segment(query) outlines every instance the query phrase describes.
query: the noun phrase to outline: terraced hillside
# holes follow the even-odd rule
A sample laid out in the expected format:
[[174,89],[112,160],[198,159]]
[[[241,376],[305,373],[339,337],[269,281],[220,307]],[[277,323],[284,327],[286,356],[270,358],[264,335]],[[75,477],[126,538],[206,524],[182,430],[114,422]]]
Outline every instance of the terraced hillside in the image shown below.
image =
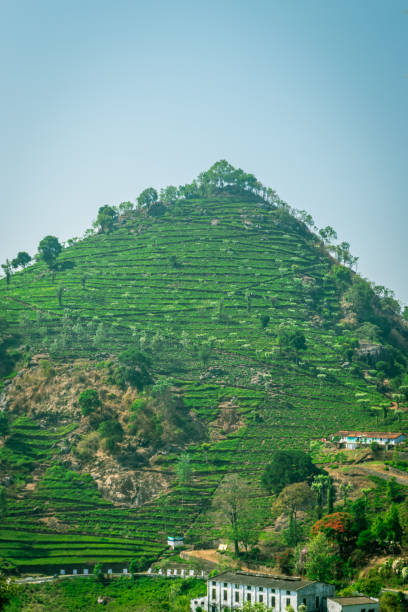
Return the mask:
[[[280,204],[270,204],[260,194],[222,191],[180,198],[171,205],[124,211],[110,232],[96,232],[63,248],[55,278],[41,261],[0,282],[1,316],[14,340],[8,353],[17,365],[3,380],[2,405],[11,417],[10,429],[0,446],[1,476],[7,487],[7,502],[0,533],[0,556],[23,569],[40,568],[49,571],[79,567],[97,562],[119,566],[136,557],[154,560],[166,546],[166,534],[184,533],[188,542],[210,541],[217,531],[202,518],[221,479],[226,473],[239,472],[256,484],[273,450],[280,448],[307,448],[311,440],[326,436],[341,428],[407,429],[406,411],[391,409],[390,389],[380,385],[374,367],[360,358],[354,330],[373,320],[361,310],[355,313],[345,298],[359,278],[331,257],[322,241]],[[163,487],[128,503],[111,499],[92,474],[108,460],[108,450],[81,462],[75,449],[92,427],[75,404],[51,392],[56,370],[73,379],[83,372],[77,391],[90,387],[88,371],[99,370],[107,395],[128,394],[128,384],[114,376],[118,356],[131,347],[141,352],[153,383],[138,395],[159,393],[161,387],[183,404],[184,418],[202,427],[170,440],[163,433],[138,465],[132,467],[143,486],[147,475],[156,474]],[[404,321],[391,311],[387,334],[377,342],[403,356],[408,335]],[[131,428],[132,410],[124,398],[122,410],[110,412],[126,432],[113,455],[126,445],[139,457],[138,439]],[[192,477],[183,482],[176,474],[181,453],[187,452],[193,469]],[[28,378],[48,368],[48,387],[39,385],[27,392]],[[270,499],[258,483],[255,490],[267,518]],[[295,333],[304,337],[303,345],[289,347],[283,337]],[[406,399],[400,395],[398,402],[402,408]]]

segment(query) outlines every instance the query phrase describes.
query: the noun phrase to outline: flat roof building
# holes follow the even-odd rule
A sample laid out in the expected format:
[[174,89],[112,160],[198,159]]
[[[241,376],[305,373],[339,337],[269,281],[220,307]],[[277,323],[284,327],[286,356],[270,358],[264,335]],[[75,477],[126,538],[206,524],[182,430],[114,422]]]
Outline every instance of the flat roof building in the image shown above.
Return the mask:
[[349,597],[332,597],[327,599],[327,608],[328,612],[379,612],[379,603],[378,599],[362,596],[351,596]]

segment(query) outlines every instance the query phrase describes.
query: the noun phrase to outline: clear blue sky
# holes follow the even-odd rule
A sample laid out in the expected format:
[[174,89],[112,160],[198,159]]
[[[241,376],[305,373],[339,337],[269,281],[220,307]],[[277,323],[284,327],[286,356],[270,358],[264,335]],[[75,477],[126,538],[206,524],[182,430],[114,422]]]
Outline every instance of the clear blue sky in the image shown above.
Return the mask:
[[319,227],[331,224],[360,259],[359,270],[365,276],[396,291],[397,297],[407,303],[408,222],[408,0],[160,0],[68,0],[0,0],[0,142],[1,198],[0,261],[14,257],[19,249],[34,253],[39,240],[49,233],[63,239],[80,235],[94,221],[99,205],[135,199],[144,187],[188,182],[221,157],[252,173],[294,207],[310,211]]

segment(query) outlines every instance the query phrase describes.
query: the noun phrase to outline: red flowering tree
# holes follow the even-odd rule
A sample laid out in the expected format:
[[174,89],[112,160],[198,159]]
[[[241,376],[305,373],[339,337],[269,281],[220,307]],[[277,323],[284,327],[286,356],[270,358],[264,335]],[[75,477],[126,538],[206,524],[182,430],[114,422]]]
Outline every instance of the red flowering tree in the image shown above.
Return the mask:
[[338,542],[342,547],[352,536],[352,532],[351,530],[353,522],[353,517],[350,513],[344,512],[334,512],[336,513],[329,514],[317,521],[313,526],[311,530],[312,535],[316,535],[320,532],[324,533],[329,538]]

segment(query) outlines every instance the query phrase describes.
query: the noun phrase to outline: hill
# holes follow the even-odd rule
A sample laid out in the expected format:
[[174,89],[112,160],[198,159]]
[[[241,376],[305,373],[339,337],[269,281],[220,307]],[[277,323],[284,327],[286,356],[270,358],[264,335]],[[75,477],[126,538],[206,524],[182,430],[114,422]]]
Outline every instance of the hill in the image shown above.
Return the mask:
[[[153,561],[166,548],[166,535],[183,533],[189,543],[209,542],[218,535],[205,513],[223,476],[237,472],[251,480],[261,508],[269,508],[271,499],[259,483],[261,474],[275,449],[309,448],[310,442],[344,429],[406,430],[408,325],[391,293],[364,280],[349,267],[355,263],[347,244],[336,245],[331,227],[316,232],[309,214],[293,210],[254,178],[220,161],[190,185],[163,190],[159,197],[151,188],[142,193],[136,210],[128,203],[100,209],[95,230],[88,230],[83,238],[70,240],[50,265],[43,259],[0,280],[2,389],[1,404],[8,419],[0,449],[0,475],[8,494],[0,534],[0,557],[23,570],[72,568],[101,561],[117,568],[135,557]],[[94,404],[79,399],[86,390],[96,391]]]

